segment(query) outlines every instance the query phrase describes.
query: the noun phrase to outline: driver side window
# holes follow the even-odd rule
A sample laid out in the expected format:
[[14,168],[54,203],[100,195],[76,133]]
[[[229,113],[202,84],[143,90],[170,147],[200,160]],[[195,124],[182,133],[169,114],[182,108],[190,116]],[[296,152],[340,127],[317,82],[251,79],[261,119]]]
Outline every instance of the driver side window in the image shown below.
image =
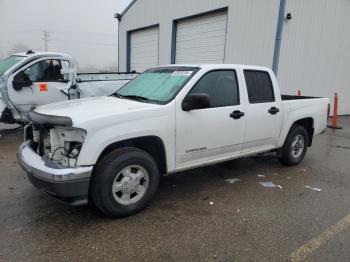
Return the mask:
[[68,80],[67,75],[61,73],[62,68],[67,68],[67,63],[70,64],[66,61],[54,60],[50,59],[48,60],[44,60],[37,63],[28,68],[24,71],[25,75],[27,75],[32,82],[59,82]]
[[238,84],[236,75],[235,71],[231,70],[218,70],[209,72],[202,77],[195,85],[188,94],[208,94],[210,101],[210,107],[221,107],[237,105],[239,104],[239,97]]

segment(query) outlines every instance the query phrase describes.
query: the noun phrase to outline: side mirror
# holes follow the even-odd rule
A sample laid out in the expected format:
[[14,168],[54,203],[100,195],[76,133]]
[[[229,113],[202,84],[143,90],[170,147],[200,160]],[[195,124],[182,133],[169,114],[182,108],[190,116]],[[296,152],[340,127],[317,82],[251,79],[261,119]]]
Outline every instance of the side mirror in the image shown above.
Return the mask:
[[17,91],[21,90],[24,87],[28,87],[32,85],[32,82],[26,74],[22,71],[15,76],[13,81],[12,82],[13,88]]
[[210,101],[209,96],[208,94],[200,93],[198,94],[190,94],[185,97],[182,103],[182,108],[184,111],[188,111],[197,109],[201,109],[210,108]]

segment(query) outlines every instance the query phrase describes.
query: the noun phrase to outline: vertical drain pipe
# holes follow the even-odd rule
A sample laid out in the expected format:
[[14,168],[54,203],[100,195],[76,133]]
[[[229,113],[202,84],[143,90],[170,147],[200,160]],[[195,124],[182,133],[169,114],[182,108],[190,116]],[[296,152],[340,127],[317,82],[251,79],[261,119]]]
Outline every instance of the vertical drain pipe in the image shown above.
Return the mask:
[[284,17],[286,5],[286,0],[280,0],[279,12],[277,25],[277,29],[275,43],[274,53],[273,60],[273,64],[272,68],[276,76],[277,76],[278,72],[279,61],[281,45],[283,29]]

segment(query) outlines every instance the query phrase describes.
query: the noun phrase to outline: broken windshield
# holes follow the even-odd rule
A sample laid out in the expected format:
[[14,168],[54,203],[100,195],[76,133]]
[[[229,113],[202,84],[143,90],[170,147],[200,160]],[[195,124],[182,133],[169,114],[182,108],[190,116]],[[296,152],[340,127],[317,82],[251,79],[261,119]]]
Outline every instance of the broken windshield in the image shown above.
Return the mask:
[[26,57],[22,56],[13,55],[1,60],[0,61],[0,76],[2,75],[9,69],[16,64],[24,59]]

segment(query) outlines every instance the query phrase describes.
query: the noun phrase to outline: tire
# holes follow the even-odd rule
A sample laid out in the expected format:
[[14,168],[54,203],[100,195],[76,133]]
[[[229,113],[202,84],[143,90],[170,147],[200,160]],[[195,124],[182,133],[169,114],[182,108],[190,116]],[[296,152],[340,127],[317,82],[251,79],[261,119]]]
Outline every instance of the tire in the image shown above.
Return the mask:
[[[130,147],[126,147],[112,151],[101,160],[97,165],[92,178],[90,190],[91,198],[98,209],[108,216],[113,217],[124,217],[129,216],[138,212],[145,208],[147,204],[153,197],[158,187],[160,175],[157,165],[151,155],[144,151]],[[114,189],[112,193],[112,188]]]
[[294,125],[291,129],[288,134],[284,144],[282,148],[278,151],[278,155],[279,159],[284,165],[291,166],[299,164],[303,159],[306,153],[308,145],[309,140],[307,130],[302,126]]

